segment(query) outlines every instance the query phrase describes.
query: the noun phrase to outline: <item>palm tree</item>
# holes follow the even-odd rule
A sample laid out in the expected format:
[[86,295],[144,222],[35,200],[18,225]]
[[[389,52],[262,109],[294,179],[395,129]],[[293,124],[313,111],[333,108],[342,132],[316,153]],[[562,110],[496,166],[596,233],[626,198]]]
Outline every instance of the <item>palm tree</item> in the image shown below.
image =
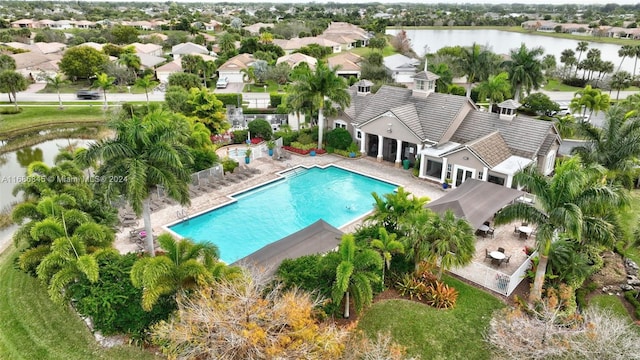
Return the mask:
[[324,120],[324,116],[323,112],[328,101],[344,108],[350,105],[351,98],[349,94],[346,90],[348,86],[344,79],[336,74],[336,70],[330,68],[322,62],[319,62],[314,71],[308,70],[295,73],[295,76],[292,75],[294,83],[290,86],[291,91],[288,96],[287,102],[291,104],[294,109],[300,109],[307,101],[311,103],[313,108],[307,110],[318,110],[318,149],[322,149],[323,144]]
[[560,62],[565,65],[565,69],[563,71],[563,78],[567,77],[566,72],[567,67],[568,67],[568,71],[570,74],[572,68],[577,62],[577,60],[575,56],[575,52],[571,49],[566,49],[561,53]]
[[624,61],[626,57],[633,56],[635,57],[635,51],[634,46],[630,45],[624,45],[618,50],[618,54],[620,58],[621,56],[621,61],[620,63],[617,71],[619,72]]
[[141,78],[137,79],[136,78],[135,84],[134,86],[138,88],[143,89],[145,92],[146,99],[147,103],[148,106],[149,103],[149,99],[148,94],[149,90],[151,90],[158,86],[159,82],[153,80],[153,75],[149,74]]
[[63,109],[63,106],[60,93],[60,88],[64,85],[68,83],[68,80],[64,79],[58,74],[56,74],[55,77],[47,76],[46,80],[47,84],[48,85],[55,89],[57,93],[59,102],[59,109]]
[[603,94],[601,90],[592,88],[591,85],[587,85],[584,89],[580,90],[575,93],[575,97],[571,101],[570,108],[573,113],[581,111],[584,120],[586,113],[589,109],[591,116],[594,112],[598,112],[602,110],[607,110],[610,106],[610,98],[608,94]]
[[614,89],[617,90],[616,99],[617,100],[619,99],[619,95],[620,91],[627,88],[631,86],[632,78],[631,74],[626,71],[618,71],[612,75],[610,85],[611,90],[610,91]]
[[134,53],[127,52],[123,52],[119,57],[117,62],[122,65],[126,67],[133,75],[137,77],[137,74],[141,66],[141,60],[139,56]]
[[634,68],[632,76],[632,77],[635,81],[635,77],[637,64],[638,57],[640,57],[640,45],[636,45],[635,47],[634,45],[634,51],[632,55],[633,57],[634,55]]
[[614,178],[634,170],[637,158],[640,157],[640,119],[627,111],[622,103],[613,107],[607,111],[603,127],[596,127],[588,123],[583,123],[579,129],[582,135],[587,141],[585,145],[574,148],[571,153],[580,155],[586,164],[599,164],[608,170],[609,174]]
[[539,255],[539,262],[530,296],[530,302],[540,301],[541,297],[551,245],[561,234],[580,243],[590,242],[595,243],[611,243],[615,236],[616,230],[611,222],[607,221],[608,213],[614,213],[628,201],[619,188],[608,186],[602,182],[603,168],[599,166],[584,167],[579,157],[573,157],[559,163],[552,178],[548,178],[532,167],[516,174],[513,180],[537,196],[538,201],[534,204],[519,202],[508,205],[499,211],[495,218],[496,225],[505,224],[515,220],[522,220],[537,226],[536,244]]
[[478,85],[477,89],[478,91],[478,100],[489,98],[489,104],[490,102],[489,111],[492,112],[494,103],[500,103],[510,96],[511,92],[511,86],[508,80],[508,73],[502,72],[501,74],[489,76],[488,80],[484,81]]
[[[588,49],[588,42],[584,41],[579,41],[576,50],[578,53],[578,57],[576,61],[576,64],[580,64],[580,61],[582,53]],[[577,73],[578,69],[577,66],[574,75],[574,77],[577,77]]]
[[336,304],[340,304],[344,298],[344,317],[349,319],[349,300],[350,294],[353,294],[354,304],[358,313],[363,307],[368,305],[372,302],[373,294],[372,283],[380,280],[376,273],[383,267],[383,262],[379,254],[373,250],[369,249],[357,250],[354,238],[352,234],[346,234],[342,236],[342,240],[338,251],[341,257],[341,261],[336,270],[336,279],[333,285],[332,292],[332,299]]
[[469,264],[472,260],[475,253],[475,244],[476,240],[473,227],[464,219],[456,217],[452,210],[447,210],[442,216],[435,214],[430,219],[427,237],[428,241],[427,250],[427,259],[434,264],[439,258],[440,264],[438,278],[441,278],[443,271],[455,267],[463,266]]
[[379,227],[379,239],[372,240],[370,244],[372,248],[378,250],[384,262],[384,265],[382,269],[382,282],[384,285],[385,275],[385,268],[388,269],[390,268],[392,256],[394,254],[404,254],[404,247],[402,243],[396,240],[397,234],[389,234],[384,227]]
[[155,254],[150,214],[150,195],[152,190],[161,185],[169,197],[184,205],[189,203],[188,183],[191,179],[188,169],[193,160],[185,144],[189,137],[189,124],[185,119],[165,113],[161,110],[155,110],[141,118],[135,115],[130,119],[115,119],[107,125],[116,133],[114,138],[101,140],[89,146],[87,150],[77,154],[77,161],[82,164],[89,164],[99,160],[102,164],[97,172],[97,176],[111,176],[117,179],[126,179],[126,181],[115,181],[97,184],[103,187],[108,198],[121,194],[126,198],[138,216],[143,215],[146,233],[146,249],[151,256]]
[[199,286],[203,286],[210,283],[213,279],[211,270],[218,262],[218,248],[212,243],[195,243],[189,239],[184,239],[177,241],[169,234],[163,234],[158,237],[159,244],[167,253],[156,257],[145,257],[136,262],[131,269],[131,281],[134,286],[143,289],[142,306],[144,310],[150,311],[161,296],[173,294],[180,290],[187,290]]
[[92,83],[92,88],[98,88],[103,91],[104,103],[103,107],[107,110],[108,106],[106,92],[106,91],[113,88],[113,84],[116,78],[108,76],[106,73],[96,74],[96,80]]
[[457,59],[457,64],[464,75],[466,75],[468,84],[467,93],[467,98],[470,98],[473,83],[487,76],[491,73],[493,69],[491,57],[492,53],[474,42],[471,47],[462,48],[461,57]]
[[538,89],[544,80],[542,69],[541,57],[544,53],[543,47],[536,47],[529,50],[523,42],[520,47],[516,49],[512,49],[510,53],[511,60],[505,62],[509,74],[509,78],[514,89],[514,100],[518,102],[523,88],[529,94],[532,89]]
[[262,32],[259,37],[259,41],[264,44],[269,44],[273,42],[273,36],[271,33],[267,32]]
[[373,212],[364,220],[385,228],[388,232],[395,233],[398,231],[398,226],[402,218],[410,213],[420,210],[429,201],[429,197],[417,197],[406,191],[403,187],[399,187],[396,192],[384,194],[381,198],[377,193],[371,193],[375,201]]
[[235,50],[235,40],[233,36],[233,34],[227,33],[221,35],[218,39],[218,45],[220,49],[220,52],[223,53],[229,52]]

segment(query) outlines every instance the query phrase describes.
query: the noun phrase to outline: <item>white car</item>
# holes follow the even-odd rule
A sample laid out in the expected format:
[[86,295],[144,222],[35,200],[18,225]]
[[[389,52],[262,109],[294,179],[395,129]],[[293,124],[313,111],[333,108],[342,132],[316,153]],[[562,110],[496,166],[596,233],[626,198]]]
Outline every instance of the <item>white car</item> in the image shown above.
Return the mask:
[[218,79],[216,84],[216,88],[226,88],[229,82],[227,77],[223,77]]
[[587,114],[583,115],[578,113],[579,114],[571,114],[578,123],[582,123],[589,122],[590,117],[589,114]]

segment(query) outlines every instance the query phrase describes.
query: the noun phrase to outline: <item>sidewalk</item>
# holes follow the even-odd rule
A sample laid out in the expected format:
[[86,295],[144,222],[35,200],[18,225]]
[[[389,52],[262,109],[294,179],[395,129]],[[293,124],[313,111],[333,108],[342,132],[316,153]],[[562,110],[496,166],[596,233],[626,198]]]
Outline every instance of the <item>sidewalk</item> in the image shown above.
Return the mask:
[[29,85],[27,89],[27,90],[23,91],[26,93],[36,93],[46,87],[46,84],[42,83],[34,83],[30,85]]

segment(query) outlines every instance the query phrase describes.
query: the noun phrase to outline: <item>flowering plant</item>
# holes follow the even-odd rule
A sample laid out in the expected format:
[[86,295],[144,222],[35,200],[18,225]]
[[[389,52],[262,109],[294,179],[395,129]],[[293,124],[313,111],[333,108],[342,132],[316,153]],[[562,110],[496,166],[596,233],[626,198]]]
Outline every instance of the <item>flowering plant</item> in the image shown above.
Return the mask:
[[528,256],[532,254],[535,250],[534,248],[529,246],[525,246],[525,248],[523,250],[524,253]]

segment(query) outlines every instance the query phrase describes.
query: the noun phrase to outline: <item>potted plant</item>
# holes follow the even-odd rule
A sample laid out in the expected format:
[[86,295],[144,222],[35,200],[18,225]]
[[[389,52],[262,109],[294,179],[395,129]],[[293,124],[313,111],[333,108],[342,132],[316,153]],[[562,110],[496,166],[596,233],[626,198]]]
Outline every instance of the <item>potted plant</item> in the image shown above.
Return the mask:
[[276,145],[275,141],[271,140],[270,139],[267,143],[267,145],[269,156],[273,156],[274,150],[274,149]]
[[349,157],[351,158],[355,158],[356,156],[356,152],[359,150],[357,144],[354,142],[353,142],[348,146],[347,150],[349,153]]
[[443,181],[442,185],[443,189],[447,189],[450,185],[452,181],[451,180],[450,178],[446,178],[444,183]]
[[249,147],[247,147],[247,149],[245,151],[245,163],[248,164],[250,163],[250,159],[252,151],[253,150]]
[[316,156],[316,149],[311,149],[309,154],[311,155],[309,156]]

